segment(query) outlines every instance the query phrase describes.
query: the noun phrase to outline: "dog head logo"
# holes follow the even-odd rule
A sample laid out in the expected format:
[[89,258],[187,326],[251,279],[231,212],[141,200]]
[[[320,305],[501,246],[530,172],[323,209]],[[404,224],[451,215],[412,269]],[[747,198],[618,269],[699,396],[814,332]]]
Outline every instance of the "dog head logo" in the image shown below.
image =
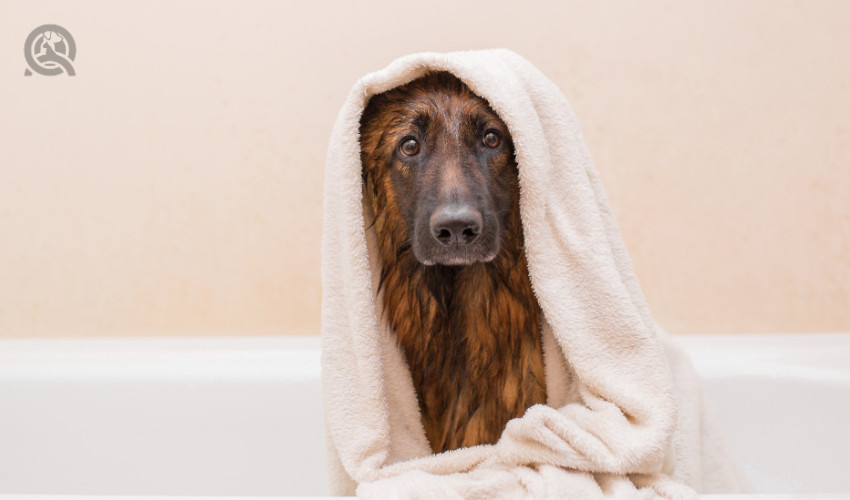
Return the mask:
[[63,27],[51,24],[46,24],[34,29],[26,39],[24,50],[26,60],[29,67],[25,72],[25,76],[31,76],[33,71],[46,76],[52,76],[64,73],[73,77],[75,73],[72,63],[76,55],[76,44],[71,34]]

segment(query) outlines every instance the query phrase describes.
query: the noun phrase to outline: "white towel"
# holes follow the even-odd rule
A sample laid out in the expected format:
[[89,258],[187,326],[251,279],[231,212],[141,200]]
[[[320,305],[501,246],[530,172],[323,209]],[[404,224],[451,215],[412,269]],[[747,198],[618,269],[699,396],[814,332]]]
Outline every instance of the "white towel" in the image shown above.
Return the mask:
[[[506,49],[443,54],[427,53],[406,56],[357,81],[342,108],[332,132],[326,167],[322,261],[323,388],[332,493],[372,498],[590,498],[606,495],[627,498],[690,498],[699,493],[741,492],[745,487],[724,447],[702,393],[699,380],[685,354],[673,345],[651,316],[573,112],[559,89],[525,59]],[[542,313],[547,404],[530,407],[523,417],[511,420],[497,443],[433,454],[426,438],[409,369],[392,332],[382,318],[381,303],[376,294],[380,264],[373,230],[366,228],[362,189],[359,135],[360,117],[370,97],[416,79],[429,71],[449,71],[485,99],[508,126],[515,145],[521,191],[520,205],[530,279]]]

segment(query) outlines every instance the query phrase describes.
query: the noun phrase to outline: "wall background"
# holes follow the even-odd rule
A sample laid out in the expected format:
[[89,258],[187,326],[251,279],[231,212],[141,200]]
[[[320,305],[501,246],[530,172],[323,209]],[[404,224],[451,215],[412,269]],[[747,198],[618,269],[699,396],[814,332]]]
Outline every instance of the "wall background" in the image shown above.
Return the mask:
[[[561,87],[577,112],[653,313],[672,333],[769,332],[850,330],[850,56],[850,3],[839,0],[806,2],[784,0],[595,2],[465,2],[435,1],[411,9],[387,0],[368,2],[133,2],[0,2],[0,337],[318,334],[320,305],[319,253],[324,152],[335,115],[356,78],[412,51],[508,47],[526,56]],[[23,43],[31,30],[49,22],[69,29],[77,43],[76,77],[24,77]]]

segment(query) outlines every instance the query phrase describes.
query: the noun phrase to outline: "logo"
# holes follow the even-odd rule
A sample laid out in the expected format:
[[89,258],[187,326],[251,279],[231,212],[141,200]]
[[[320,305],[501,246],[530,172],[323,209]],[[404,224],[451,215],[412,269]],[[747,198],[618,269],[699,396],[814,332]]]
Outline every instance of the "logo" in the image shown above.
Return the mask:
[[25,76],[31,76],[33,71],[42,75],[49,76],[58,75],[64,72],[69,76],[74,76],[75,72],[72,64],[76,55],[76,44],[71,34],[63,27],[51,24],[45,24],[33,30],[26,39],[24,50],[26,61],[29,66],[25,71]]

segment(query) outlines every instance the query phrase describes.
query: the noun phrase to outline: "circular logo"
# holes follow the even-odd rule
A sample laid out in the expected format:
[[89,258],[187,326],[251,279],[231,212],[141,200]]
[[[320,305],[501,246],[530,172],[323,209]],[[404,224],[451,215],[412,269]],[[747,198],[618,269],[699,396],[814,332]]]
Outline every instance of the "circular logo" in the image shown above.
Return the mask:
[[72,35],[63,27],[52,24],[45,24],[33,30],[26,39],[24,50],[26,61],[30,69],[25,70],[25,76],[31,76],[33,71],[42,75],[51,76],[63,73],[73,77],[75,73],[72,63],[76,55],[76,46]]

